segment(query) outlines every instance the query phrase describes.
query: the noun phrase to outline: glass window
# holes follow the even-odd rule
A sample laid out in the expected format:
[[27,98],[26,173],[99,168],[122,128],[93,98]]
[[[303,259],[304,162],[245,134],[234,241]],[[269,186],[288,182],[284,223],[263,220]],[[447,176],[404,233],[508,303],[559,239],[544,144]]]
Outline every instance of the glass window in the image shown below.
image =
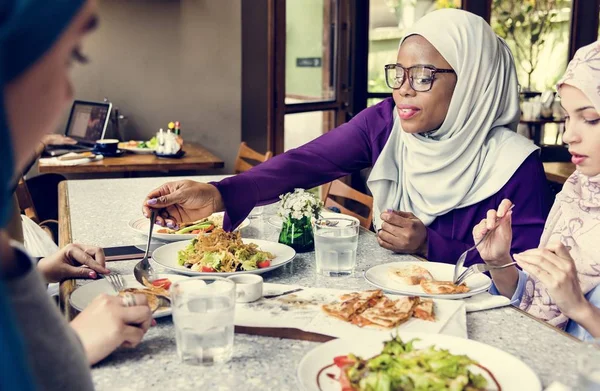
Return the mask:
[[[409,27],[417,20],[426,14],[436,9],[443,8],[460,8],[462,0],[370,0],[369,50],[368,65],[368,92],[391,93],[385,82],[384,65],[396,62],[399,41],[403,36],[404,30]],[[369,99],[369,105],[377,102],[373,99]]]
[[299,103],[311,101],[335,100],[335,60],[334,29],[336,17],[335,10],[330,1],[320,0],[286,0],[286,80],[285,84],[286,98],[285,103]]
[[284,118],[284,152],[305,144],[320,136],[334,127],[334,121],[335,111],[315,111],[313,112],[307,112],[290,114],[286,114]]
[[492,11],[491,24],[497,34],[505,39],[513,52],[520,84],[523,91],[543,91],[552,89],[565,70],[567,64],[571,13],[571,0],[492,0]]

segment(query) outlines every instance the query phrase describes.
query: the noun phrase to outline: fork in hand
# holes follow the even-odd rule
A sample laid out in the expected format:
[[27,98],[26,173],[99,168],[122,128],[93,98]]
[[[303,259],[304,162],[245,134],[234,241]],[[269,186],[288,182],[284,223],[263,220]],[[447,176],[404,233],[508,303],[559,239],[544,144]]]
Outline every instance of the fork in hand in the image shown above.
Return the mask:
[[517,264],[517,262],[513,262],[499,266],[493,266],[485,264],[476,264],[472,265],[466,269],[463,273],[462,272],[456,281],[455,280],[455,285],[459,285],[463,283],[467,278],[474,274],[483,273],[492,270],[497,270],[506,268]]
[[514,207],[514,203],[505,213],[502,217],[496,219],[496,225],[485,234],[479,241],[475,243],[475,245],[463,252],[459,258],[455,266],[454,272],[453,281],[456,285],[459,277],[459,273],[466,259],[467,253],[472,250],[476,248],[495,230]]

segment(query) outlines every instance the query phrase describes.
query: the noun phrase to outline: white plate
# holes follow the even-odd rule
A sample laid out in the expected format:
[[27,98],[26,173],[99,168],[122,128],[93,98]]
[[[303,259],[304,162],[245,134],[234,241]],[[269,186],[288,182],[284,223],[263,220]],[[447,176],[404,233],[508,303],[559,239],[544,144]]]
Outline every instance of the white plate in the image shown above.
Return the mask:
[[[341,217],[353,220],[360,224],[359,220],[353,216],[345,214],[328,211],[321,211],[321,218],[339,218]],[[281,229],[283,222],[280,216],[276,214],[268,218],[268,223],[277,228]]]
[[[421,339],[414,344],[418,348],[425,348],[432,345],[448,350],[454,354],[464,354],[477,361],[494,375],[503,391],[538,391],[542,390],[541,382],[531,368],[517,358],[501,350],[479,342],[440,334],[433,334],[401,332],[400,335],[404,342],[414,338]],[[341,391],[339,382],[327,376],[327,372],[338,375],[339,371],[336,366],[324,371],[319,375],[321,369],[333,363],[333,357],[352,353],[364,358],[373,356],[381,352],[384,341],[389,340],[391,336],[387,336],[353,339],[337,339],[320,345],[305,355],[298,366],[297,377],[301,389],[307,391]],[[318,378],[321,388],[317,385]]]
[[[102,294],[117,296],[109,281],[104,278],[89,283],[79,287],[70,295],[70,304],[77,310],[82,311],[98,296]],[[143,288],[143,286],[138,282],[133,275],[123,275],[125,283],[125,288]],[[173,282],[184,279],[189,277],[175,274],[159,274],[159,278],[167,278]],[[160,308],[154,312],[153,317],[156,318],[167,316],[171,314],[171,308],[160,309]]]
[[169,243],[159,248],[152,253],[152,258],[155,262],[168,269],[179,273],[191,276],[220,276],[224,277],[232,275],[247,274],[261,274],[278,268],[292,261],[296,254],[294,249],[286,245],[270,241],[255,239],[242,239],[244,243],[253,243],[257,244],[260,250],[270,252],[276,257],[271,260],[271,267],[248,271],[232,272],[204,272],[194,271],[178,264],[178,252],[188,246],[189,241]]
[[[199,235],[195,234],[165,234],[157,233],[157,231],[164,228],[158,225],[154,225],[152,238],[164,241],[172,242],[175,241],[190,240],[195,238]],[[149,220],[144,217],[141,218],[133,219],[128,222],[128,227],[137,233],[143,235],[147,237],[149,229]],[[246,219],[238,226],[238,230],[246,227],[250,225],[250,221]],[[217,212],[210,216],[223,216],[225,212]]]
[[154,148],[143,148],[128,146],[126,141],[122,143],[119,143],[119,148],[126,151],[137,154],[152,154],[156,151],[155,150]]
[[390,272],[390,269],[406,267],[413,265],[417,265],[426,269],[431,273],[435,280],[444,281],[453,281],[454,265],[434,262],[395,262],[379,265],[372,267],[365,272],[365,279],[371,284],[388,292],[397,294],[445,299],[461,299],[469,297],[488,290],[491,285],[491,279],[483,273],[476,274],[466,279],[465,283],[469,287],[470,291],[462,294],[426,294],[419,285],[407,285],[393,278]]

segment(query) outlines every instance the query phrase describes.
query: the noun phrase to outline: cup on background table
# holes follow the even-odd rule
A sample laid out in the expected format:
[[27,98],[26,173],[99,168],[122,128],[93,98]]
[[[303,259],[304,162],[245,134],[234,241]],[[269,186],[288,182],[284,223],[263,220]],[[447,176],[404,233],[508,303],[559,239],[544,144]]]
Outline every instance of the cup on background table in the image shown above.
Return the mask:
[[233,352],[234,330],[234,316],[236,293],[236,285],[234,281],[220,277],[202,276],[174,282],[170,289],[172,304],[172,314],[176,335],[177,352],[182,362],[197,365],[208,365],[224,363],[231,359]]
[[317,220],[313,223],[313,230],[315,242],[315,250],[317,274],[328,276],[348,276],[353,274],[356,266],[356,260],[359,231],[359,225],[358,221],[342,217],[324,218]]
[[577,365],[578,375],[578,383],[577,390],[582,391],[600,391],[600,339],[596,339],[589,342],[584,342],[581,346],[581,352],[579,353]]
[[117,154],[119,140],[115,139],[103,139],[101,140],[97,140],[94,149],[95,153],[102,154],[113,155]]

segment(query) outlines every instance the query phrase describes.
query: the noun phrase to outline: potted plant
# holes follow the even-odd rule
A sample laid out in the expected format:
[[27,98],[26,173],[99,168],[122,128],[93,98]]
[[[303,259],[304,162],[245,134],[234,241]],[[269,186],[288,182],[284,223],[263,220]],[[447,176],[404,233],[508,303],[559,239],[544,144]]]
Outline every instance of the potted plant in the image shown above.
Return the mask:
[[314,237],[312,227],[312,218],[318,218],[323,205],[321,201],[312,194],[302,189],[295,189],[293,192],[280,196],[281,201],[278,214],[283,220],[282,228],[279,238],[279,242],[290,246],[298,252],[306,252],[314,250]]

